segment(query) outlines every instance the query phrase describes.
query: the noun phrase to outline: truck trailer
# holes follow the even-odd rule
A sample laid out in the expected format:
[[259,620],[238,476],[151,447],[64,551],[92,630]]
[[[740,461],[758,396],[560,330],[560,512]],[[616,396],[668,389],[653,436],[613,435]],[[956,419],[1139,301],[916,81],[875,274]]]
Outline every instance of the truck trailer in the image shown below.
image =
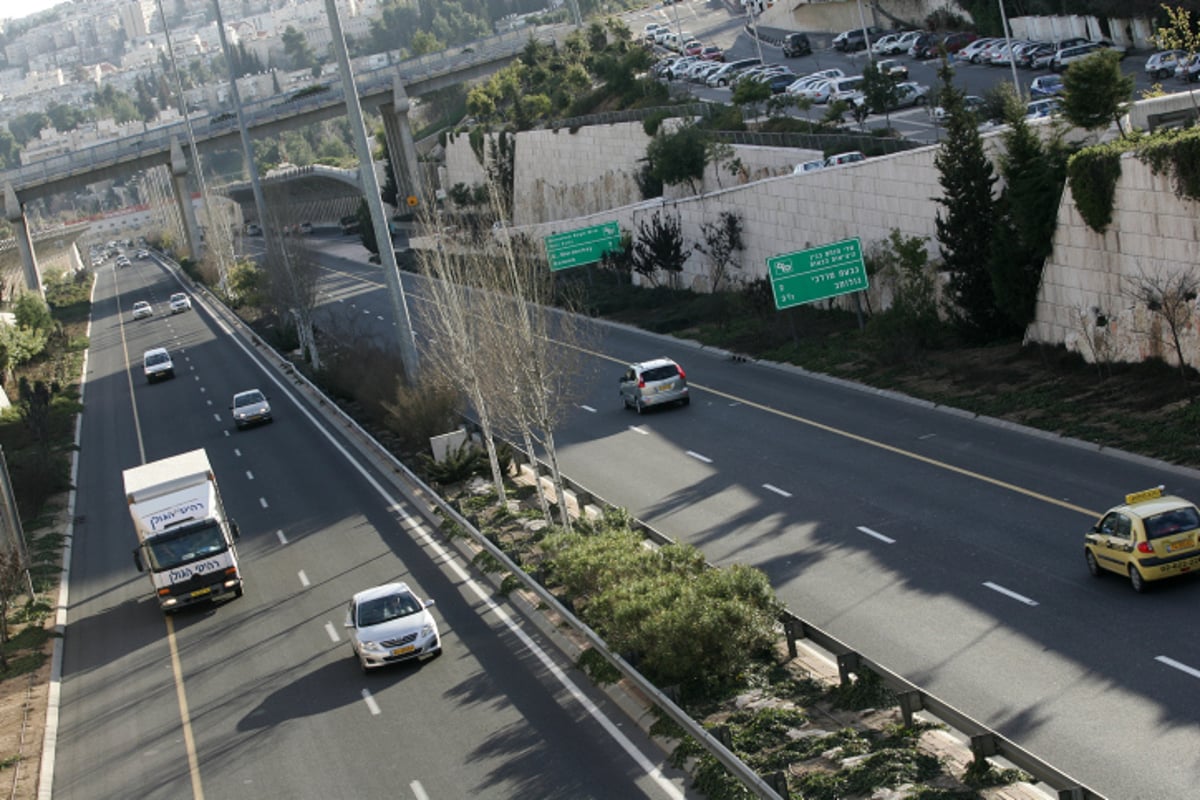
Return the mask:
[[128,469],[123,472],[125,494],[139,544],[133,552],[137,570],[149,573],[160,607],[167,613],[196,603],[243,595],[243,583],[235,543],[239,536],[237,525],[226,514],[214,474],[204,449],[198,449]]

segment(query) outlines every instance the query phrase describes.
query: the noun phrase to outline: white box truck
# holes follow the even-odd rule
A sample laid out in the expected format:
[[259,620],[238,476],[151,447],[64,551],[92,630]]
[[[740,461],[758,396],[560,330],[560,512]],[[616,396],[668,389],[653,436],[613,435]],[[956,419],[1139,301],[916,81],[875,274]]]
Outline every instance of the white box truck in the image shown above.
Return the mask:
[[228,596],[240,597],[244,590],[235,544],[239,534],[237,526],[226,514],[214,474],[204,449],[198,449],[125,470],[123,474],[125,493],[139,543],[133,552],[137,570],[148,572],[161,608],[169,613],[188,605]]

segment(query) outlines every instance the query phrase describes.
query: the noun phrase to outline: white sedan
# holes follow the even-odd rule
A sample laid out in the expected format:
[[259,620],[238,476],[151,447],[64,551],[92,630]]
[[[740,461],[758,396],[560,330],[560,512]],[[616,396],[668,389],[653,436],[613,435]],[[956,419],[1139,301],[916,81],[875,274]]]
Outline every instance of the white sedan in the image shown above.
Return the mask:
[[349,639],[355,656],[364,671],[403,661],[417,659],[423,661],[440,655],[442,648],[437,624],[428,608],[435,603],[431,599],[421,600],[405,583],[392,583],[357,592],[349,602],[345,627],[354,630]]
[[145,301],[136,301],[132,307],[132,319],[136,320],[153,316],[153,308],[149,302]]

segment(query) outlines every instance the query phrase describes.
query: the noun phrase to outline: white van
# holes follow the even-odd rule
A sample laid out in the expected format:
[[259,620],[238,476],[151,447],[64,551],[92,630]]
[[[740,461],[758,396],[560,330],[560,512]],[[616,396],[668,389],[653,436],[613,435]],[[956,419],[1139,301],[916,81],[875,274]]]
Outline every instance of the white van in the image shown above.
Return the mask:
[[826,160],[824,164],[825,168],[863,161],[866,159],[865,155],[859,151],[851,151],[829,156]]
[[831,87],[828,102],[834,102],[840,100],[844,102],[851,102],[855,96],[861,94],[863,79],[862,75],[831,79]]

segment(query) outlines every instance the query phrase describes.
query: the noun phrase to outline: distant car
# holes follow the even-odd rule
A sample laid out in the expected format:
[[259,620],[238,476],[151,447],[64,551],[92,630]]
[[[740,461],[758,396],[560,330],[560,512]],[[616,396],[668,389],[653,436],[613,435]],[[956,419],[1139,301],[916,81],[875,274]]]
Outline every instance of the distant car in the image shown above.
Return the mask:
[[184,293],[175,293],[170,296],[169,303],[170,310],[172,314],[178,313],[191,310],[192,306],[190,298]]
[[942,51],[941,46],[942,40],[940,36],[930,33],[923,33],[913,41],[907,53],[911,57],[921,60],[926,60],[935,58],[941,55]]
[[248,223],[245,227],[245,233],[249,236],[261,236],[263,232],[261,226],[255,223]]
[[1068,47],[1061,47],[1049,61],[1049,69],[1054,72],[1061,72],[1068,68],[1070,64],[1082,59],[1101,49],[1102,45],[1096,42],[1088,42],[1083,44],[1079,44]]
[[434,604],[433,600],[422,600],[404,583],[390,583],[355,593],[348,606],[345,627],[353,630],[350,641],[354,655],[364,672],[390,664],[417,659],[423,661],[440,655],[442,647],[437,623],[428,609]]
[[824,164],[825,168],[864,161],[866,158],[862,152],[856,151],[850,151],[830,156],[826,159]]
[[1200,52],[1190,57],[1185,56],[1179,59],[1174,70],[1174,74],[1177,79],[1189,82],[1196,82],[1200,77]]
[[892,52],[892,48],[901,37],[902,33],[886,33],[873,40],[871,48],[872,53],[877,54],[886,54]]
[[[834,37],[832,44],[835,49],[844,52],[854,52],[867,49],[867,45],[863,29],[859,27],[845,31]],[[866,29],[866,35],[870,37],[872,41],[884,33],[878,27],[871,27]]]
[[173,361],[165,348],[159,347],[145,351],[143,357],[144,374],[148,382],[152,383],[158,380],[172,378],[174,377]]
[[308,222],[304,222],[299,225],[299,233],[303,235],[311,235],[314,229],[312,223]]
[[803,162],[795,166],[792,175],[799,175],[823,169],[825,165],[824,159],[816,159]]
[[1030,121],[1047,118],[1056,115],[1061,107],[1058,98],[1046,98],[1029,102],[1026,107],[1025,121]]
[[242,429],[260,423],[269,423],[273,420],[271,407],[268,398],[259,389],[253,389],[240,392],[234,395],[230,408],[237,428]]
[[900,81],[907,80],[909,73],[907,66],[902,62],[896,59],[883,59],[876,62],[876,68],[881,74]]
[[137,320],[153,316],[153,307],[148,301],[136,301],[132,307],[132,319]]
[[799,32],[794,32],[787,35],[784,39],[782,47],[782,53],[784,57],[791,58],[805,56],[812,53],[812,49],[810,41],[806,33]]
[[684,45],[683,50],[684,54],[690,56],[700,56],[705,48],[704,44],[698,40],[691,40]]
[[704,60],[709,61],[724,62],[724,56],[723,50],[718,46],[714,45],[708,45],[700,52],[699,57]]
[[1091,574],[1098,577],[1108,572],[1127,576],[1134,590],[1140,593],[1148,589],[1146,583],[1194,571],[1200,566],[1200,508],[1179,496],[1164,495],[1162,486],[1126,495],[1125,503],[1107,511],[1085,536],[1085,561]]
[[1040,99],[1059,96],[1064,92],[1064,85],[1061,76],[1057,75],[1047,75],[1035,78],[1030,85],[1030,97],[1033,99]]
[[135,256],[140,260],[145,260],[150,258],[150,255],[148,251],[144,249],[141,249],[136,252]]
[[619,392],[624,408],[633,407],[640,415],[649,407],[674,403],[685,406],[690,403],[689,389],[685,372],[677,363],[668,358],[664,357],[648,361],[631,364],[619,379]]
[[126,267],[131,265],[131,262],[129,258],[123,255],[117,257],[116,262],[118,268]]
[[1174,49],[1154,53],[1149,56],[1144,66],[1144,72],[1152,79],[1163,79],[1173,75],[1176,67],[1187,55],[1183,50]]
[[[963,106],[965,110],[979,117],[988,104],[983,97],[972,95],[968,95],[963,98]],[[937,106],[933,112],[935,120],[942,122],[948,117],[948,113],[945,108],[941,106]]]

